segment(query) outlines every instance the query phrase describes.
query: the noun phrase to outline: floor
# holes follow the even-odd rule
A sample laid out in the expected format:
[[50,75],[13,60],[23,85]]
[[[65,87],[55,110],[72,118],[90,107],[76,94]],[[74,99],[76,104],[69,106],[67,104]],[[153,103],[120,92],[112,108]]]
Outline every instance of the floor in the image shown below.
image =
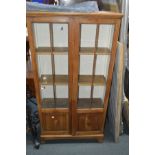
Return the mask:
[[29,155],[128,155],[129,153],[129,136],[125,134],[121,135],[120,137],[120,141],[119,143],[115,143],[114,144],[113,139],[109,131],[108,132],[108,127],[106,127],[105,134],[105,138],[103,143],[98,143],[94,140],[70,140],[58,140],[46,142],[45,144],[41,144],[39,150],[37,150],[35,149],[33,143],[32,145],[31,137],[28,133],[27,135],[27,143],[26,154]]

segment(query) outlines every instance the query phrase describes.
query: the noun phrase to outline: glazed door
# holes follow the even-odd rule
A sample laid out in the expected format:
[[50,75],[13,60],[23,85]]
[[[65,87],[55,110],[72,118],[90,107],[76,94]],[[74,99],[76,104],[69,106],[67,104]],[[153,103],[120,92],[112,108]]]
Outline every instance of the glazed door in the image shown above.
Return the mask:
[[37,96],[38,106],[40,117],[42,133],[47,134],[45,133],[52,134],[71,134],[71,113],[70,108],[71,110],[71,105],[72,87],[71,89],[72,81],[72,75],[70,57],[70,47],[69,42],[70,38],[69,25],[69,21],[67,20],[62,22],[61,23],[59,19],[47,21],[45,18],[41,18],[38,20],[34,18],[32,22],[28,22],[29,34],[34,34],[29,37],[30,39],[33,67],[35,74],[35,86],[37,90]]
[[118,37],[119,23],[115,22],[111,20],[107,21],[108,20],[102,19],[98,20],[90,18],[86,20],[81,17],[78,20],[74,21],[74,40],[73,69],[73,100],[72,105],[73,103],[72,116],[73,114],[72,123],[72,135],[97,134],[102,134],[104,125],[110,89],[111,80],[115,57],[116,45],[114,42]]

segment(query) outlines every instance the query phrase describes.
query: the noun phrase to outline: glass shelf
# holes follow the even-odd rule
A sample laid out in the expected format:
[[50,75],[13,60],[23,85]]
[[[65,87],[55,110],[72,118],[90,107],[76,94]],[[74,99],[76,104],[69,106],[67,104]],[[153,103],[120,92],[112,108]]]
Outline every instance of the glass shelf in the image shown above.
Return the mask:
[[56,98],[54,101],[54,98],[45,98],[43,99],[42,100],[42,108],[69,108],[69,102],[67,98]]
[[[58,55],[63,55],[68,54],[68,47],[54,47],[52,48],[53,54]],[[51,53],[51,48],[49,47],[40,47],[36,48],[36,51],[38,55],[50,55]],[[79,53],[81,55],[93,55],[94,53],[94,48],[92,47],[81,47]],[[103,47],[99,47],[98,49],[97,47],[96,54],[99,55],[110,55],[111,53],[109,48]]]
[[77,108],[79,109],[83,109],[87,108],[85,109],[90,108],[103,108],[103,103],[101,98],[93,98],[92,100],[89,98],[79,98],[78,101]]
[[[54,76],[55,80],[55,85],[68,85],[68,75],[56,75]],[[45,74],[43,75],[41,75],[40,81],[42,85],[52,85],[53,83],[53,75]]]
[[[78,83],[80,87],[80,85],[83,86],[92,85],[92,79],[93,80],[93,84],[95,86],[102,86],[106,84],[106,80],[104,76],[102,75],[95,75],[94,77],[94,81],[93,78],[93,76],[91,75],[79,75],[79,81]],[[68,85],[68,75],[56,75],[54,76],[55,80],[55,85]],[[53,75],[45,74],[43,76],[42,74],[40,79],[41,85],[52,85],[53,83]]]

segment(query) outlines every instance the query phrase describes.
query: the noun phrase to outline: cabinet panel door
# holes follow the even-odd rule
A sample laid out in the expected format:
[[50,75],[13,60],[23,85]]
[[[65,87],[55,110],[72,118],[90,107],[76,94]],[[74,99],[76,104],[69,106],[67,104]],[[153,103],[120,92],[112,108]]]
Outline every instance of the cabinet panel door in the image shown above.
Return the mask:
[[68,113],[43,113],[42,115],[43,125],[43,129],[46,131],[67,131],[68,129]]
[[77,131],[100,131],[102,129],[103,113],[90,113],[84,114],[86,113],[82,113],[78,114],[78,127]]

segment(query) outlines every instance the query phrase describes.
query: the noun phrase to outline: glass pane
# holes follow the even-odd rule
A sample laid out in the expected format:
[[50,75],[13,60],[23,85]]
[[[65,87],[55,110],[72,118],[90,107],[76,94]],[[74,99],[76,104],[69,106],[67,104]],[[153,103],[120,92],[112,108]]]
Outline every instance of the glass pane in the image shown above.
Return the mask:
[[47,23],[34,23],[34,24],[35,39],[36,47],[50,47],[50,37],[49,28],[49,24]]
[[90,98],[90,93],[91,87],[89,86],[79,86],[79,98]]
[[56,86],[57,96],[57,98],[68,98],[68,86],[64,86],[58,85],[60,86]]
[[52,71],[51,60],[51,56],[49,55],[38,55],[37,57],[38,59],[38,63],[37,61],[38,67],[38,72],[40,78],[41,76],[41,75],[45,74],[52,75]]
[[41,93],[42,99],[53,98],[53,90],[52,85],[41,85]]
[[110,55],[97,55],[96,65],[95,74],[96,75],[104,75],[104,76],[107,80],[109,65],[110,59]]
[[95,45],[95,40],[96,28],[96,24],[81,24],[81,47],[94,47]]
[[55,74],[62,75],[68,75],[68,55],[55,55]]
[[103,108],[103,101],[105,93],[105,88],[107,87],[103,86],[105,87],[101,86],[94,86],[93,95],[91,99],[91,86],[79,86],[79,94],[77,107],[80,109],[87,108]]
[[42,102],[42,107],[45,108],[68,108],[68,96],[69,98],[68,91],[68,24],[64,23],[60,24],[61,23],[34,23],[34,34],[36,49],[38,72],[41,88],[40,87]]
[[113,38],[114,29],[114,25],[108,24],[100,24],[99,29],[99,36],[98,43],[98,47],[106,47],[110,49],[111,50]]
[[84,108],[82,107],[93,108],[103,108],[103,102],[105,94],[106,86],[106,82],[108,74],[109,65],[111,53],[114,29],[114,25],[108,24],[81,24],[81,28],[80,45],[79,44],[80,48],[79,55],[80,53],[79,66],[79,85],[78,108]]
[[92,74],[93,60],[93,56],[91,55],[80,55],[80,75],[91,75]]
[[105,93],[105,91],[106,87],[104,86],[94,86],[94,89],[93,98],[99,98],[103,100],[101,101],[103,101]]
[[53,28],[54,42],[54,47],[68,47],[68,24],[53,24]]

